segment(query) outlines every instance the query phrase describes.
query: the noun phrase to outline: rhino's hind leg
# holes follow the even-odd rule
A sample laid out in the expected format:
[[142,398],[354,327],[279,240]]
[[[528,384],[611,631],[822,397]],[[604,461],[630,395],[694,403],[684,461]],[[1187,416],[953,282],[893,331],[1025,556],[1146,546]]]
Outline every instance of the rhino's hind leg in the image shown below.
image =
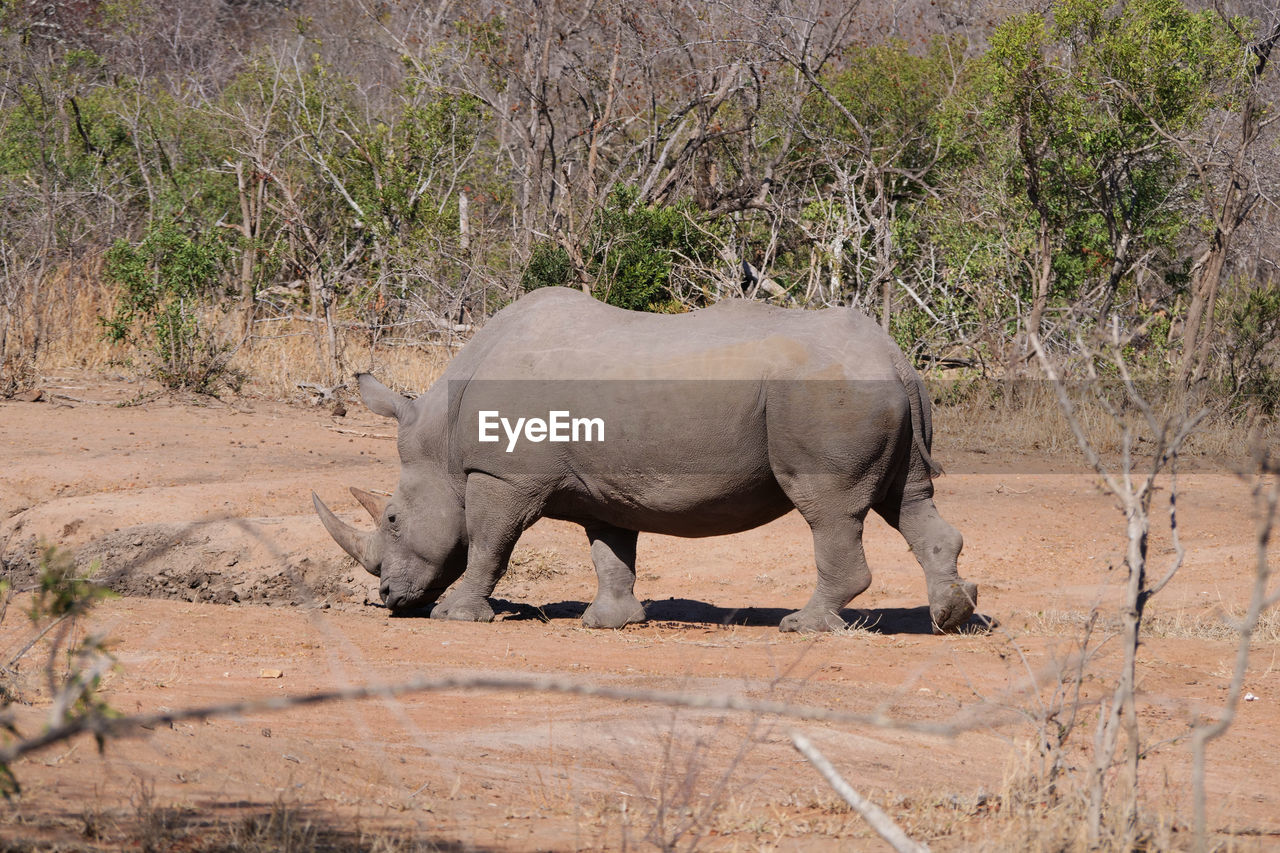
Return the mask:
[[813,531],[818,582],[812,597],[803,609],[787,615],[781,620],[780,631],[816,632],[838,630],[847,626],[839,614],[840,610],[856,596],[866,590],[871,582],[871,574],[862,545],[863,515],[851,517],[835,513],[832,518],[814,519],[806,515]]
[[923,569],[926,577],[931,619],[936,632],[952,632],[964,626],[973,614],[977,600],[977,585],[960,578],[957,568],[957,558],[963,546],[963,538],[958,530],[941,518],[931,498],[920,498],[895,505],[891,502],[884,506],[877,506],[877,511],[903,535]]
[[598,589],[595,599],[583,614],[583,626],[591,628],[620,628],[626,625],[645,621],[646,615],[642,604],[634,595],[637,532],[610,526],[589,526],[586,531],[591,544],[591,555],[598,578]]

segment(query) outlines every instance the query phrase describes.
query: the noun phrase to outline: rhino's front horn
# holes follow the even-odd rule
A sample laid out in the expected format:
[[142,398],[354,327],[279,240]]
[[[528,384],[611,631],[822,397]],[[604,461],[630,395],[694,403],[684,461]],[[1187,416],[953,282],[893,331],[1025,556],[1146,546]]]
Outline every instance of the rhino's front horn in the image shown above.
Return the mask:
[[346,524],[336,517],[318,496],[313,491],[313,504],[326,529],[339,545],[368,571],[376,576],[380,574],[381,554],[380,543],[376,534],[363,532]]
[[389,499],[353,486],[348,488],[352,495],[360,502],[376,523],[380,523],[385,512]]

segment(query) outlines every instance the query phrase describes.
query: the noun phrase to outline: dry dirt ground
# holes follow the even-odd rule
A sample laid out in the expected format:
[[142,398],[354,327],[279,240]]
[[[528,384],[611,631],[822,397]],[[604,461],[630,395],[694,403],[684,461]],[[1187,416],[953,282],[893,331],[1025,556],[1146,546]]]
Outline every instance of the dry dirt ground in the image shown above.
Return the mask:
[[[311,510],[313,488],[353,524],[369,523],[345,486],[392,490],[398,473],[390,424],[354,404],[343,418],[322,407],[254,400],[149,398],[121,378],[70,373],[48,379],[42,402],[0,402],[0,531],[5,571],[18,590],[30,587],[38,542],[67,547],[123,596],[99,604],[87,626],[107,636],[118,662],[102,693],[114,710],[130,713],[444,675],[549,674],[607,686],[741,696],[940,722],[982,702],[994,727],[946,739],[879,729],[543,693],[448,691],[164,726],[97,751],[90,737],[57,745],[14,766],[23,793],[0,808],[0,842],[146,848],[161,831],[195,849],[208,834],[247,837],[273,815],[311,833],[311,843],[382,845],[397,839],[440,849],[582,849],[691,845],[715,849],[879,849],[880,843],[790,746],[789,731],[804,731],[849,780],[937,850],[982,846],[985,816],[1016,774],[1036,728],[1021,719],[1050,688],[1088,610],[1118,593],[1123,527],[1117,508],[1073,459],[950,451],[945,431],[935,445],[949,473],[937,481],[939,510],[966,534],[960,572],[980,585],[980,610],[1000,627],[953,637],[930,634],[922,575],[900,537],[877,519],[868,525],[867,550],[876,580],[848,614],[868,627],[818,638],[777,632],[777,620],[806,601],[814,580],[810,536],[796,513],[739,536],[698,540],[641,536],[638,594],[648,602],[651,622],[618,631],[583,630],[578,620],[595,587],[584,535],[571,525],[542,521],[526,533],[498,590],[500,621],[485,625],[390,617],[376,602],[376,582],[340,553]],[[1154,606],[1158,631],[1140,650],[1142,719],[1151,741],[1145,806],[1185,830],[1191,814],[1188,724],[1221,705],[1235,645],[1218,617],[1245,600],[1254,552],[1249,483],[1223,470],[1210,468],[1181,476],[1178,504],[1187,564]],[[1210,753],[1210,824],[1243,848],[1280,843],[1280,674],[1275,639],[1256,647],[1238,722]],[[39,648],[22,661],[15,682],[19,729],[36,732],[50,711]],[[5,661],[31,634],[17,596],[0,630]],[[1087,691],[1109,683],[1120,661],[1111,642],[1093,659]],[[1151,550],[1159,567],[1170,558],[1168,535],[1156,533]],[[1073,736],[1083,744],[1093,740],[1088,724]]]

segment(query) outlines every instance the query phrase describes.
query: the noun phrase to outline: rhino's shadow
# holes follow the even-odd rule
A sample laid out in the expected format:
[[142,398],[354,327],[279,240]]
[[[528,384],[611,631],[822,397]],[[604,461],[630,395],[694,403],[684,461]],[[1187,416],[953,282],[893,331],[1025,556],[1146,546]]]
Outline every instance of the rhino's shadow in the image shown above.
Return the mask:
[[[697,600],[681,598],[669,598],[664,600],[646,601],[645,608],[650,622],[755,626],[777,626],[790,609],[761,607],[728,608]],[[853,627],[881,634],[933,634],[933,627],[927,605],[912,608],[844,609],[839,616]],[[498,619],[517,621],[535,619],[544,621],[580,619],[588,606],[586,601],[563,601],[545,604],[539,607],[500,599],[491,601]],[[955,633],[987,633],[997,623],[990,617],[976,613]]]

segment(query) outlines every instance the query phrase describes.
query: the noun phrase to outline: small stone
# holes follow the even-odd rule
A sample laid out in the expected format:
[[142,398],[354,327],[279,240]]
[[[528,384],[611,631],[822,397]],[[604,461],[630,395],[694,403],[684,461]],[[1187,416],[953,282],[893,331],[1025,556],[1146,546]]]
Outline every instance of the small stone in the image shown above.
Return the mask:
[[283,671],[278,669],[261,669],[259,676],[261,678],[278,679],[283,677]]

